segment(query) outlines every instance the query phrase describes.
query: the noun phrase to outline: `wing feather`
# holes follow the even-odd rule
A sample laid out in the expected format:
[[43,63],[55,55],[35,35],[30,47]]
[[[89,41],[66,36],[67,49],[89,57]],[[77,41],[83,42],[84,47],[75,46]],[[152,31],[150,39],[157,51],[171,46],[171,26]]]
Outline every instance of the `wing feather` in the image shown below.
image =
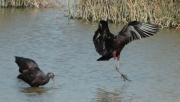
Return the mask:
[[32,81],[37,77],[33,76],[35,75],[34,71],[27,71],[27,72],[19,74],[17,77],[17,78],[21,79],[30,85]]
[[127,44],[132,41],[134,40],[138,40],[139,39],[148,37],[152,36],[157,33],[160,29],[157,25],[145,23],[137,22],[138,21],[133,21],[129,23],[123,27],[123,28],[119,33],[119,35],[128,37],[128,39],[130,40],[126,41],[126,45]]
[[93,37],[93,42],[96,50],[99,54],[100,55],[104,55],[107,51],[107,49],[105,45],[105,41],[103,41],[102,35],[97,31],[96,31]]

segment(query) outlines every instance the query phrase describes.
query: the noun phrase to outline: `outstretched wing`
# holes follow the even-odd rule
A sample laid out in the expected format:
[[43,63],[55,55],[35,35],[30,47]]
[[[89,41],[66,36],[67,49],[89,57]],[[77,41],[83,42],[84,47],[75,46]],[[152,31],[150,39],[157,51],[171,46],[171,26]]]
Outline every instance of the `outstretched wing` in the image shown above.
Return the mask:
[[94,35],[93,38],[93,42],[96,50],[100,55],[104,55],[107,51],[106,44],[105,46],[105,41],[104,41],[102,36],[99,32],[98,30],[97,30]]
[[19,72],[22,73],[23,73],[23,70],[31,69],[35,68],[39,68],[38,67],[37,63],[33,60],[28,58],[26,58],[15,56],[15,61],[16,63],[19,67]]
[[126,36],[128,39],[129,40],[125,43],[127,44],[132,41],[134,40],[138,40],[139,39],[148,37],[152,36],[157,33],[160,29],[157,25],[144,23],[139,22],[135,21],[131,21],[133,22],[130,22],[126,25],[125,25],[121,31],[120,30],[119,35]]

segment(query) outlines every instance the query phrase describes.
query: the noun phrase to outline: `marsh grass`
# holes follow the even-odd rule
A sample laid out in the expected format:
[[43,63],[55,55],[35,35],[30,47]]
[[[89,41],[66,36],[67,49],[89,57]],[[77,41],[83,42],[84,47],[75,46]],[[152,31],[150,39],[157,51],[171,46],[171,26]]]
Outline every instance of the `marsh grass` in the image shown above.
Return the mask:
[[35,8],[44,7],[59,7],[60,5],[60,0],[0,0],[0,6],[3,7],[37,7]]
[[180,1],[178,0],[75,0],[74,4],[69,13],[70,17],[72,18],[84,20],[92,22],[96,22],[102,19],[106,20],[113,23],[127,23],[127,22],[135,20],[143,22],[152,23],[160,25],[162,27],[175,27],[179,25],[180,23]]

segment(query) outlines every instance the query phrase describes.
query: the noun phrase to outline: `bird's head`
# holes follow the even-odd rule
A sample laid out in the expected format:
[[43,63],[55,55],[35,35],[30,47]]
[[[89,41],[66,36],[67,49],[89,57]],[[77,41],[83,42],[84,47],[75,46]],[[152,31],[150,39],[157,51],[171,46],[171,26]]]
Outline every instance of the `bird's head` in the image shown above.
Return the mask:
[[47,73],[47,76],[52,79],[56,88],[57,88],[57,85],[54,79],[54,74],[52,72],[48,72],[50,73]]
[[53,77],[54,79],[54,74],[52,72],[48,72],[50,73],[47,73],[47,76],[52,79]]

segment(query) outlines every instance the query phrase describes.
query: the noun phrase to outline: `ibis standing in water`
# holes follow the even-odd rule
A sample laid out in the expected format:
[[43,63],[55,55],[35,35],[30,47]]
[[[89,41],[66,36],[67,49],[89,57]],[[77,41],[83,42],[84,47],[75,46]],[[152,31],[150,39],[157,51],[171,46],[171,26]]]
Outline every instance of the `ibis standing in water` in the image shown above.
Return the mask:
[[18,75],[17,78],[21,79],[25,82],[27,83],[32,87],[38,87],[44,85],[48,83],[50,79],[52,79],[56,88],[57,88],[56,82],[55,82],[54,78],[54,74],[51,72],[47,73],[47,74],[46,76],[42,70],[41,71],[37,64],[34,60],[28,58],[18,57],[16,55],[15,60],[15,61],[19,67],[19,72],[22,73]]
[[[96,61],[107,61],[112,58],[114,58],[115,62],[115,65],[116,69],[121,75],[125,82],[125,80],[131,81],[127,78],[127,76],[123,74],[119,71],[119,67],[120,55],[121,51],[124,47],[126,45],[132,41],[135,40],[139,40],[139,39],[148,37],[152,36],[157,33],[160,29],[157,25],[145,23],[134,21],[130,22],[124,26],[120,32],[116,35],[112,34],[109,29],[108,24],[106,21],[102,20],[99,23],[98,28],[95,32],[95,33],[93,37],[93,42],[95,46],[96,51],[102,56]],[[117,66],[116,63],[116,58],[117,60]]]

